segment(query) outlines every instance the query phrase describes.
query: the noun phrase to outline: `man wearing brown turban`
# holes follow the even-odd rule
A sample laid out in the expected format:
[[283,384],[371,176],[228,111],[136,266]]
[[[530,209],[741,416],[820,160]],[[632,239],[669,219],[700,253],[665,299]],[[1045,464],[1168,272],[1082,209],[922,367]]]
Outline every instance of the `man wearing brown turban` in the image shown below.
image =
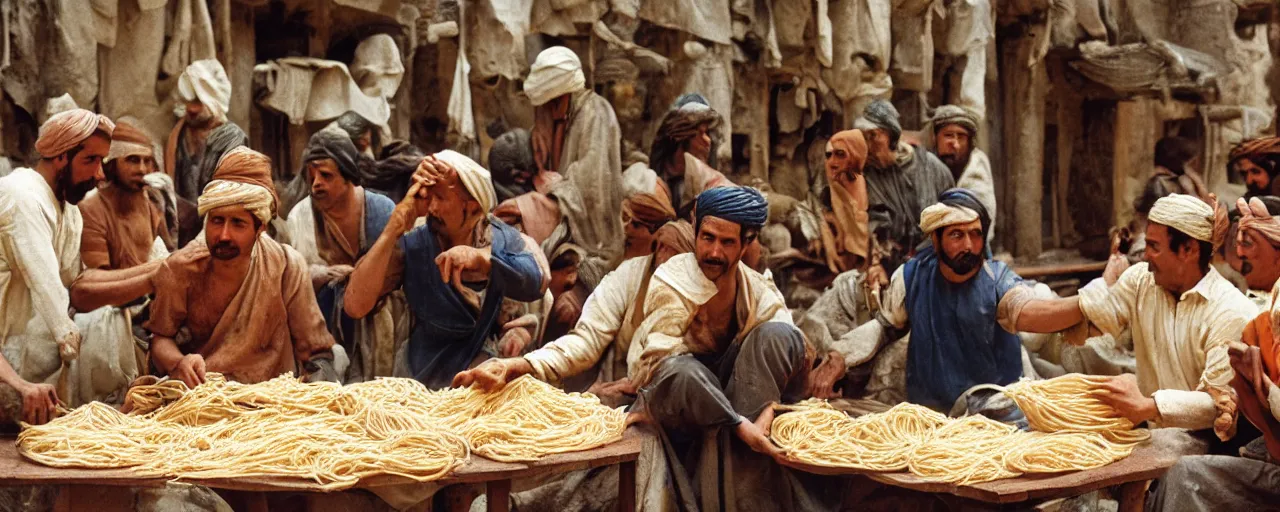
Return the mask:
[[81,239],[81,258],[86,268],[99,269],[127,269],[147,262],[157,244],[164,248],[163,255],[175,248],[165,223],[164,214],[150,199],[144,176],[157,170],[153,142],[138,129],[128,124],[120,123],[113,132],[110,153],[103,166],[107,183],[94,195],[85,199],[79,206],[85,224]]

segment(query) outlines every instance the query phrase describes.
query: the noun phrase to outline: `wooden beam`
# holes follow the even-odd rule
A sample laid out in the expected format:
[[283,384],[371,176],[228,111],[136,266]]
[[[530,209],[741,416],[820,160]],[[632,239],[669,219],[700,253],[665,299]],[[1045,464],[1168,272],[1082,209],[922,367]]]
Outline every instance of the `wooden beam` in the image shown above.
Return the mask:
[[1036,31],[1049,30],[1045,24],[1029,27],[1027,34],[1012,41],[1013,46],[1003,53],[1002,80],[1006,85],[1005,94],[1006,143],[1004,156],[1010,176],[1006,196],[1013,199],[1014,242],[1013,253],[1017,258],[1035,258],[1043,251],[1042,214],[1044,159],[1045,118],[1045,97],[1048,79],[1043,60],[1033,63],[1031,57],[1036,50]]

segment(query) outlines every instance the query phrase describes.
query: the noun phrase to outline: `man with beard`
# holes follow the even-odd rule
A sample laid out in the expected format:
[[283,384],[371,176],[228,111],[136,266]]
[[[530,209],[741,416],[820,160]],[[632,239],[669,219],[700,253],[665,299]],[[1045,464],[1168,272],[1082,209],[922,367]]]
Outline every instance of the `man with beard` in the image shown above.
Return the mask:
[[[1277,336],[1276,322],[1280,320],[1280,287],[1272,286],[1268,305],[1244,328],[1243,343],[1232,343],[1228,350],[1231,365],[1235,373],[1230,385],[1237,392],[1239,408],[1249,423],[1261,430],[1262,436],[1243,451],[1249,458],[1226,454],[1183,457],[1155,487],[1148,504],[1148,510],[1164,511],[1221,509],[1260,510],[1272,507],[1280,500],[1280,437],[1280,390],[1275,383],[1280,381],[1280,340]],[[1272,244],[1280,244],[1280,218],[1272,217],[1256,197],[1247,202],[1242,198],[1237,204],[1241,214],[1238,246],[1243,258],[1247,239],[1269,246],[1269,259],[1245,260],[1246,266],[1255,266],[1245,277],[1254,276],[1249,287],[1262,283],[1262,275],[1274,281],[1280,270]]]
[[956,182],[955,187],[967,189],[977,197],[990,215],[992,228],[988,233],[988,244],[994,237],[997,209],[990,161],[984,151],[974,146],[978,133],[979,117],[962,107],[954,105],[943,105],[936,109],[930,123],[933,146],[938,158],[947,166]]
[[42,383],[65,363],[77,358],[82,336],[68,313],[70,302],[68,288],[81,272],[80,250],[82,219],[76,206],[103,178],[102,161],[109,153],[114,123],[105,117],[83,109],[75,109],[52,116],[41,128],[34,148],[41,156],[34,169],[20,168],[0,179],[0,279],[0,403],[0,416],[5,424],[20,420],[41,425],[53,417],[57,401],[53,386]]
[[1268,195],[1280,195],[1280,180],[1275,179],[1280,172],[1280,137],[1261,137],[1237,145],[1231,152],[1229,156],[1229,166],[1244,179],[1247,189],[1246,198]]
[[870,209],[882,207],[888,210],[889,220],[886,236],[888,240],[905,244],[901,254],[886,254],[885,270],[892,273],[922,239],[919,229],[920,215],[924,207],[934,203],[941,192],[955,186],[955,181],[946,165],[930,152],[900,140],[901,130],[898,111],[887,100],[877,100],[866,106],[863,116],[854,121],[854,128],[862,130],[868,146],[865,174]]
[[87,269],[128,269],[148,262],[158,244],[162,244],[164,255],[175,248],[165,223],[164,214],[149,197],[149,188],[144,180],[145,175],[157,171],[152,142],[146,135],[131,125],[119,123],[113,133],[110,152],[102,167],[108,183],[92,196],[85,199],[79,206],[84,225],[81,241],[81,260]]
[[[424,158],[407,195],[396,207],[380,237],[355,266],[345,292],[343,310],[353,318],[364,318],[384,295],[402,287],[415,321],[402,355],[397,353],[395,375],[412,377],[435,390],[449,386],[455,375],[486,357],[482,350],[487,341],[501,333],[500,317],[504,297],[526,303],[542,299],[548,287],[549,272],[546,260],[535,241],[489,214],[496,202],[489,172],[468,157],[449,150]],[[427,217],[426,225],[414,229],[416,219]]]
[[304,154],[304,178],[310,183],[310,194],[295,206],[288,219],[289,240],[310,265],[311,282],[317,291],[317,299],[332,334],[349,352],[352,361],[344,382],[360,382],[378,376],[390,376],[396,347],[404,340],[396,338],[397,324],[407,325],[408,319],[402,292],[393,292],[358,323],[343,313],[340,298],[344,295],[348,276],[359,259],[381,235],[396,205],[389,198],[362,188],[357,159],[362,157],[344,131],[327,127],[313,135]]
[[[204,188],[201,182],[202,170],[213,170],[221,154],[207,153],[209,139],[213,131],[230,122],[226,119],[231,93],[231,84],[222,65],[214,58],[192,62],[178,79],[177,91],[180,102],[174,112],[180,118],[168,137],[164,156],[165,172],[175,180],[179,197],[194,203]],[[206,165],[204,160],[213,160]]]
[[681,96],[667,113],[660,124],[650,152],[650,164],[666,184],[674,207],[680,218],[687,218],[694,198],[709,187],[704,176],[716,176],[705,171],[715,169],[717,148],[719,141],[718,129],[722,122],[722,118],[701,95],[695,93]]
[[307,261],[294,249],[265,236],[266,224],[274,217],[278,201],[273,185],[269,158],[243,146],[226,154],[198,202],[199,214],[205,218],[205,237],[195,240],[163,262],[155,278],[156,293],[147,327],[153,334],[151,361],[158,373],[180,380],[192,387],[205,381],[206,372],[220,372],[229,380],[255,384],[289,372],[310,380],[339,381],[341,369],[334,369],[334,342],[316,302]]
[[[604,98],[587,88],[580,60],[573,51],[560,45],[542,51],[532,65],[522,87],[535,109],[535,123],[531,137],[534,159],[541,177],[535,177],[535,187],[542,181],[550,184],[545,193],[555,200],[567,226],[573,243],[584,249],[588,257],[582,264],[588,275],[601,276],[621,262],[624,236],[618,218],[622,201],[621,132],[613,107]],[[564,179],[553,182],[548,173],[557,174]]]
[[890,329],[911,330],[907,350],[906,385],[908,401],[947,412],[965,391],[979,384],[1010,385],[1022,376],[1021,342],[1017,330],[1032,330],[1019,319],[1018,311],[1008,305],[1027,301],[1032,289],[1005,264],[991,259],[986,240],[991,221],[985,207],[973,192],[963,189],[951,189],[940,195],[939,202],[926,208],[921,215],[920,228],[932,242],[894,272],[875,318],[831,343],[844,357],[846,366],[851,368],[867,362],[875,354]]

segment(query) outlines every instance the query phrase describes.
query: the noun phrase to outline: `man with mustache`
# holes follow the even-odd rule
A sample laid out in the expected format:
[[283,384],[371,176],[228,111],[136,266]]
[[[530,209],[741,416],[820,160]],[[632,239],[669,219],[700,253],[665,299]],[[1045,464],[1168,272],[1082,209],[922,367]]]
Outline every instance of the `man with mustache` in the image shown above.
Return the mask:
[[[213,169],[221,155],[208,153],[208,143],[214,130],[229,123],[227,116],[231,94],[231,84],[222,65],[214,58],[192,62],[179,78],[177,86],[178,103],[174,114],[180,118],[170,133],[165,147],[164,170],[175,181],[179,197],[194,203],[203,190],[201,179],[202,169]],[[235,131],[244,134],[237,126]]]
[[1280,137],[1260,137],[1237,145],[1229,155],[1229,166],[1244,179],[1247,189],[1246,198],[1268,195],[1280,195],[1280,180],[1275,179],[1280,172]]
[[[1242,337],[1244,343],[1231,343],[1228,349],[1231,367],[1236,372],[1230,383],[1238,396],[1239,412],[1263,434],[1244,451],[1254,458],[1239,457],[1235,454],[1190,456],[1182,458],[1156,486],[1148,502],[1148,510],[1164,511],[1225,509],[1260,510],[1273,507],[1280,498],[1280,432],[1280,377],[1280,340],[1275,322],[1280,321],[1280,287],[1275,286],[1280,267],[1273,244],[1280,244],[1280,219],[1272,216],[1257,197],[1247,201],[1240,199],[1237,204],[1241,215],[1237,249],[1244,259],[1245,253],[1255,256],[1269,255],[1264,258],[1247,258],[1244,263],[1255,268],[1245,274],[1253,288],[1269,278],[1272,282],[1270,298],[1260,314],[1245,327]],[[1267,247],[1257,253],[1259,244]]]
[[387,296],[363,319],[356,321],[343,313],[340,297],[344,294],[348,277],[361,256],[367,252],[381,235],[396,205],[388,197],[363,189],[359,165],[360,152],[346,133],[336,128],[326,128],[312,135],[303,157],[303,178],[310,184],[310,194],[299,202],[290,213],[287,223],[291,245],[301,253],[310,266],[311,283],[316,289],[317,299],[331,333],[350,355],[351,363],[343,382],[360,382],[378,376],[391,376],[394,351],[404,341],[395,337],[398,325],[407,326],[408,314],[402,293],[397,291]]
[[[402,287],[415,322],[402,354],[397,354],[395,375],[415,378],[431,389],[448,387],[456,375],[488,357],[483,351],[485,344],[502,333],[499,318],[504,298],[528,303],[544,298],[550,275],[545,257],[534,241],[490,214],[496,201],[489,172],[467,156],[448,150],[423,158],[407,195],[395,208],[380,237],[354,267],[344,294],[344,311],[353,318],[365,318],[383,296]],[[414,228],[417,218],[427,217],[426,225]]]
[[921,211],[927,206],[934,203],[940,193],[955,186],[955,180],[945,164],[930,152],[901,140],[901,129],[898,112],[892,104],[885,100],[876,100],[865,108],[862,116],[855,120],[854,128],[861,130],[866,140],[868,151],[864,175],[866,179],[869,208],[886,208],[890,219],[886,235],[888,240],[903,243],[902,252],[887,252],[883,263],[886,271],[892,273],[911,253],[923,238],[919,227]]
[[81,259],[87,269],[127,269],[146,263],[158,244],[164,248],[163,255],[176,248],[165,223],[164,213],[149,196],[151,190],[144,179],[146,175],[157,171],[153,142],[137,128],[121,122],[113,132],[110,152],[103,165],[106,184],[94,195],[86,199],[78,206],[85,224],[81,240]]
[[943,105],[936,109],[932,118],[927,133],[932,136],[930,141],[937,156],[948,168],[956,182],[956,187],[968,190],[978,197],[990,216],[992,229],[987,234],[989,243],[994,237],[997,209],[990,161],[985,152],[976,147],[980,118],[972,112],[962,107],[954,105]]
[[0,179],[0,275],[0,403],[0,421],[11,423],[19,420],[41,425],[53,417],[58,400],[53,385],[42,383],[67,362],[77,359],[82,335],[67,312],[71,304],[68,289],[81,272],[80,247],[82,219],[76,205],[103,179],[102,160],[108,156],[114,123],[106,117],[80,108],[54,115],[41,126],[35,148],[41,157],[34,168],[20,168]]
[[980,384],[1010,385],[1022,376],[1021,342],[1017,334],[1019,327],[1017,312],[1007,307],[1031,297],[1031,288],[1004,263],[991,260],[986,240],[991,221],[985,206],[970,190],[955,188],[942,193],[938,202],[921,212],[920,228],[932,243],[894,272],[875,318],[834,341],[832,346],[844,356],[845,365],[850,368],[866,363],[895,330],[910,330],[906,367],[908,401],[947,412],[966,390]]
[[204,219],[204,234],[165,260],[154,280],[156,290],[147,327],[152,333],[151,362],[158,373],[181,381],[193,387],[205,381],[207,372],[220,372],[229,380],[247,383],[262,382],[289,372],[310,380],[340,381],[342,362],[335,364],[334,342],[317,305],[308,264],[299,252],[264,235],[268,222],[275,217],[278,200],[273,184],[269,158],[242,145],[226,154],[198,201],[198,212]]

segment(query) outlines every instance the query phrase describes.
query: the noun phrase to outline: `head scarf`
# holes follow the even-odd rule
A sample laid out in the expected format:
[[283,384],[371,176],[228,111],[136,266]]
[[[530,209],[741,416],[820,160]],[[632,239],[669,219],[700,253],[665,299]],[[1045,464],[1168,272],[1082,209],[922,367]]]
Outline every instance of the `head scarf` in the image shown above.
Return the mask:
[[[836,133],[828,142],[833,149],[832,160],[838,160],[849,172],[834,174],[827,170],[827,178],[838,244],[826,244],[840,247],[824,247],[828,262],[828,266],[842,269],[843,265],[837,263],[840,250],[864,259],[868,256],[870,235],[866,179],[860,177],[869,150],[861,130],[847,130]],[[842,150],[846,156],[842,158],[835,155],[837,149]],[[823,232],[829,231],[824,222]]]
[[269,223],[274,216],[279,203],[272,178],[271,162],[268,157],[247,147],[241,146],[233,149],[221,157],[212,179],[204,189],[197,202],[197,212],[202,218],[211,210],[227,206],[237,205],[243,207],[265,224]]
[[470,158],[466,156],[451,150],[445,150],[433,155],[438,159],[449,165],[456,171],[459,178],[470,194],[480,205],[483,211],[487,214],[496,206],[496,195],[489,171]]
[[108,117],[83,109],[73,109],[52,116],[40,127],[38,138],[35,144],[35,149],[43,158],[52,159],[69,151],[82,143],[96,132],[101,131],[110,137],[115,129],[115,124]]
[[317,132],[310,137],[303,160],[305,165],[315,160],[328,159],[333,160],[344,179],[355,185],[362,185],[362,179],[357,162],[359,153],[352,141],[343,130],[324,129]]
[[693,226],[685,220],[679,220],[666,223],[654,233],[654,240],[658,243],[673,248],[679,253],[688,253],[694,251],[694,233]]
[[854,171],[860,173],[867,157],[868,149],[863,133],[859,130],[847,130],[836,133],[829,141],[834,149],[843,149],[849,156],[850,164],[858,170]]
[[573,51],[562,46],[555,46],[544,50],[539,54],[532,66],[523,86],[525,92],[534,107],[541,106],[558,97],[585,89],[585,78],[579,58]]
[[979,119],[977,115],[962,107],[954,105],[943,105],[936,109],[933,116],[930,121],[932,125],[932,129],[935,133],[942,128],[948,125],[958,125],[967,130],[970,136],[975,136],[978,132],[978,125]]
[[659,170],[670,163],[672,157],[683,143],[691,139],[698,134],[698,128],[705,124],[713,137],[707,161],[708,165],[715,167],[718,142],[716,131],[724,121],[719,113],[712,108],[702,96],[695,93],[681,96],[664,117],[658,129],[649,157],[650,164]]
[[371,141],[378,136],[378,127],[355,111],[347,111],[335,120],[336,126],[342,130],[350,139],[353,143],[367,132],[371,134]]
[[886,130],[889,135],[890,148],[896,148],[902,130],[899,119],[899,114],[895,107],[889,101],[881,99],[874,101],[865,108],[862,116],[856,119],[853,128],[865,131],[870,130]]
[[104,163],[120,158],[135,155],[155,156],[155,150],[152,140],[143,132],[130,124],[122,122],[117,124],[112,134],[112,140],[108,156],[104,159]]
[[[926,208],[921,215],[920,228],[927,236],[936,230],[952,225],[966,223],[976,220],[980,221],[984,241],[989,233],[991,221],[989,213],[973,192],[963,188],[952,188],[940,194],[938,203]],[[992,257],[989,244],[984,244],[984,255],[988,258]]]
[[1239,222],[1239,232],[1238,236],[1243,237],[1244,231],[1249,230],[1255,231],[1273,245],[1280,246],[1280,218],[1273,217],[1262,200],[1258,196],[1247,201],[1243,198],[1237,199],[1237,208],[1241,215]]
[[[184,178],[190,191],[202,191],[207,184],[211,181],[223,156],[233,149],[248,145],[248,138],[244,131],[233,123],[224,123],[210,132],[206,139],[204,155],[200,162],[200,171],[198,175],[192,175],[188,173],[189,178]],[[190,183],[190,178],[199,179],[196,183]]]
[[628,196],[623,200],[622,208],[626,217],[633,218],[648,226],[659,227],[666,223],[676,219],[676,214],[669,199],[648,193],[641,193]]
[[761,229],[767,220],[768,204],[762,194],[754,188],[737,186],[727,186],[708,189],[697,196],[695,204],[696,215],[699,225],[704,217],[710,216],[736,223],[747,229]]
[[1211,243],[1215,251],[1222,245],[1229,225],[1225,210],[1221,205],[1217,205],[1216,197],[1211,196],[1211,200],[1217,207],[1215,208],[1205,201],[1190,195],[1180,194],[1173,194],[1161,198],[1156,201],[1148,215],[1149,221],[1177,230],[1197,240]]
[[1280,137],[1261,137],[1240,143],[1229,153],[1229,161],[1234,162],[1243,158],[1251,158],[1261,156],[1265,156],[1280,155]]
[[[188,66],[178,80],[177,92],[180,99],[184,102],[199,102],[212,112],[215,119],[225,119],[228,111],[231,92],[231,84],[222,65],[216,59],[206,59],[194,62]],[[179,104],[175,109],[175,114],[182,118],[184,106]]]

